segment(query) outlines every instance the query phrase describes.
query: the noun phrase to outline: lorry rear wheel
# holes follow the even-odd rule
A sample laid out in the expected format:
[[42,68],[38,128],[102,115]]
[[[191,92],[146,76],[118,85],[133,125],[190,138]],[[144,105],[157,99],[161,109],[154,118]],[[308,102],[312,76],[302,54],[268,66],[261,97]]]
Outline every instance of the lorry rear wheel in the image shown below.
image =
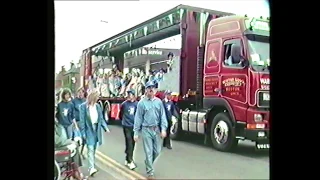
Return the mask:
[[214,118],[211,124],[210,131],[210,136],[212,143],[213,147],[219,151],[226,152],[232,151],[237,146],[238,142],[238,141],[235,137],[235,131],[233,127],[232,128],[232,123],[228,114],[224,113],[218,113]]

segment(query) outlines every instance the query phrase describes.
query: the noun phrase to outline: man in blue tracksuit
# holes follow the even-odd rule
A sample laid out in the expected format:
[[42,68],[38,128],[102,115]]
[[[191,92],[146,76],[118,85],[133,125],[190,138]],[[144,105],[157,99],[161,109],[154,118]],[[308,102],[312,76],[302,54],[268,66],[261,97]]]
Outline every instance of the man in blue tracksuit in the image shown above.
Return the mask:
[[165,139],[164,137],[163,146],[169,148],[167,149],[172,149],[172,145],[170,137],[170,129],[172,125],[172,116],[174,116],[177,120],[179,116],[176,110],[175,104],[174,103],[171,99],[171,93],[173,93],[169,90],[166,90],[165,93],[165,98],[163,99],[163,103],[165,108],[166,116],[168,121],[167,136]]
[[156,89],[155,85],[153,81],[150,81],[145,84],[146,90],[146,96],[138,102],[136,114],[134,120],[134,139],[137,143],[140,135],[142,137],[143,145],[146,157],[145,163],[146,165],[146,170],[148,175],[148,179],[154,179],[154,169],[153,164],[156,159],[159,155],[161,150],[162,145],[161,138],[165,138],[167,134],[166,132],[168,124],[166,116],[164,107],[162,102],[159,98],[155,97]]
[[135,92],[134,90],[129,90],[128,92],[127,90],[128,96],[127,100],[122,103],[120,107],[120,112],[119,116],[122,121],[123,130],[125,138],[125,149],[126,157],[125,164],[128,168],[132,170],[136,168],[137,167],[133,159],[133,153],[135,145],[135,142],[133,138],[134,134],[133,132],[134,120],[134,115],[135,117],[138,102],[136,101]]

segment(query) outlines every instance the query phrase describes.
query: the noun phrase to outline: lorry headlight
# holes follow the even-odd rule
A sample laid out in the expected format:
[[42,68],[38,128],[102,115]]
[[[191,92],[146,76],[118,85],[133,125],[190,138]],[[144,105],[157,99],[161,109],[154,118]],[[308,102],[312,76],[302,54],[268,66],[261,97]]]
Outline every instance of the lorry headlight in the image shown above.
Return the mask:
[[263,119],[262,115],[260,114],[254,114],[254,121],[257,122],[261,122]]

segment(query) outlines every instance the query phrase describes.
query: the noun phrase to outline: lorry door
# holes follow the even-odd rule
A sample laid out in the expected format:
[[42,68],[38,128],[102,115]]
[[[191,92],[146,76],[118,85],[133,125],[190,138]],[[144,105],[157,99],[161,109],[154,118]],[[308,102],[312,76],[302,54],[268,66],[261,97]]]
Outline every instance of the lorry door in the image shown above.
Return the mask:
[[221,97],[226,98],[227,100],[243,104],[247,104],[247,85],[248,83],[247,68],[242,66],[239,62],[235,62],[235,60],[231,58],[231,51],[233,51],[233,45],[237,45],[241,47],[241,53],[242,57],[245,57],[244,45],[241,37],[236,37],[238,38],[232,37],[234,38],[224,39],[223,42],[222,51],[221,55],[223,56],[222,58],[220,74],[221,76],[219,83],[221,88],[220,90],[221,94]]
[[219,38],[217,39],[213,39],[206,42],[205,52],[206,52],[205,56],[204,69],[204,77],[203,81],[204,83],[203,92],[205,97],[215,97],[219,95],[219,88],[220,90],[219,83],[219,72],[221,67],[220,64],[220,56],[222,40],[223,39]]

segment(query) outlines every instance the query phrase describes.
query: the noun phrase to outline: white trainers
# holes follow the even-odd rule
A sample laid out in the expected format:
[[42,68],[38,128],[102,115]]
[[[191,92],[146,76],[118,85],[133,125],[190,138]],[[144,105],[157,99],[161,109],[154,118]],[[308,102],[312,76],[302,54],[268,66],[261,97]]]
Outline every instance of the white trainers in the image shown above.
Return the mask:
[[97,174],[98,170],[94,168],[91,168],[89,171],[90,176],[93,176],[96,172]]
[[126,159],[124,164],[125,164],[126,167],[128,165],[128,161]]
[[132,162],[128,164],[129,169],[133,170],[137,167],[135,163],[132,161]]

